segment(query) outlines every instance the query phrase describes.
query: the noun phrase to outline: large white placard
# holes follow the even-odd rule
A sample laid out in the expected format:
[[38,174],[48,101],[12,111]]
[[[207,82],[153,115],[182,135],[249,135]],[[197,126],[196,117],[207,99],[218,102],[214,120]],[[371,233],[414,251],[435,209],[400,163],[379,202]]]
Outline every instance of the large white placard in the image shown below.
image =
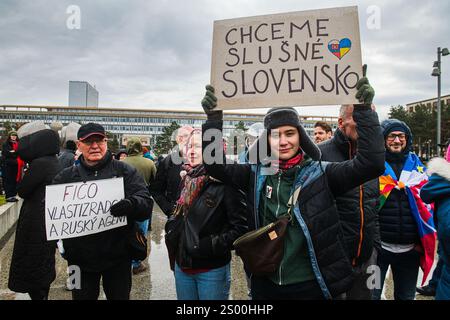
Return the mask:
[[47,240],[54,240],[78,237],[101,232],[122,226],[127,224],[126,216],[120,217],[113,217],[110,213],[110,209],[112,205],[124,198],[124,191],[123,178],[107,179],[55,185],[50,185],[46,187],[45,207],[45,216]]

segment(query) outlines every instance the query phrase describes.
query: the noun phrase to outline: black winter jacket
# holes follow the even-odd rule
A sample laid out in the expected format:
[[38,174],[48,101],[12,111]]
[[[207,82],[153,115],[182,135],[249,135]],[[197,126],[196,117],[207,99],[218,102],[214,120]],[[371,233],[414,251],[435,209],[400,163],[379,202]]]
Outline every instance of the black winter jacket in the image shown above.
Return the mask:
[[[353,274],[351,264],[344,250],[341,227],[334,201],[334,196],[339,195],[365,182],[381,175],[384,171],[384,149],[382,135],[377,116],[369,107],[356,107],[353,116],[357,124],[357,130],[360,137],[358,141],[359,148],[356,157],[352,160],[339,163],[330,163],[314,161],[300,171],[296,185],[304,186],[301,190],[298,201],[298,205],[294,208],[296,218],[306,238],[312,267],[325,298],[330,298],[348,290],[353,282]],[[255,192],[261,189],[265,179],[261,171],[261,165],[239,164],[223,164],[225,160],[221,163],[204,164],[208,174],[247,193],[247,203],[251,212],[248,221],[250,231],[260,226],[260,216],[257,205],[261,192]],[[223,150],[222,143],[222,137],[215,137],[212,142],[203,139],[203,150]],[[203,126],[203,134],[209,129],[217,129],[222,130],[222,121],[208,120]]]
[[73,166],[73,165],[75,161],[75,152],[71,150],[67,149],[64,149],[60,154],[58,157],[58,160],[60,164],[63,169],[69,167]]
[[166,216],[170,216],[180,195],[180,187],[181,179],[180,175],[181,167],[181,163],[174,163],[174,157],[178,158],[177,154],[171,153],[158,163],[155,180],[150,183],[149,188],[150,192],[153,198]]
[[56,176],[53,183],[58,184],[105,179],[120,177],[124,177],[124,186],[125,198],[130,199],[134,205],[134,211],[127,214],[128,226],[124,226],[94,234],[76,238],[64,239],[63,244],[65,251],[64,257],[68,260],[69,265],[78,265],[83,271],[92,272],[101,272],[123,262],[125,260],[130,260],[127,236],[131,226],[135,220],[142,221],[149,218],[151,211],[151,198],[145,183],[141,175],[131,166],[123,162],[113,159],[109,150],[103,160],[92,168],[86,165],[82,156],[80,156],[80,164],[65,169]]
[[[359,265],[367,261],[371,256],[374,247],[380,250],[380,235],[377,210],[379,199],[379,178],[374,179],[348,191],[346,193],[336,197],[336,204],[343,231],[344,242],[346,246],[347,253],[353,265]],[[332,139],[326,141],[318,145],[322,153],[322,160],[327,161],[342,162],[353,158],[356,151],[349,140],[345,137],[341,130],[337,129]]]
[[18,187],[18,194],[24,201],[19,216],[10,270],[8,287],[15,292],[28,292],[39,290],[48,289],[55,278],[55,254],[56,246],[55,242],[48,242],[46,237],[45,216],[45,187],[51,183],[55,175],[61,170],[56,156],[59,151],[59,137],[53,130],[42,130],[21,138],[18,150],[19,156],[25,161],[29,163],[29,168],[25,173]]
[[[381,241],[393,244],[419,244],[420,241],[417,224],[412,214],[406,190],[399,190],[394,188],[383,206],[379,212],[379,216]],[[402,170],[408,153],[402,154],[392,154],[388,152],[386,154],[386,160],[392,168],[398,178],[400,175]]]
[[198,269],[212,269],[221,267],[230,262],[232,246],[233,242],[247,231],[247,207],[245,201],[245,196],[242,191],[237,190],[220,182],[211,179],[205,184],[198,197],[194,202],[186,215],[184,231],[181,236],[176,261],[180,267]]

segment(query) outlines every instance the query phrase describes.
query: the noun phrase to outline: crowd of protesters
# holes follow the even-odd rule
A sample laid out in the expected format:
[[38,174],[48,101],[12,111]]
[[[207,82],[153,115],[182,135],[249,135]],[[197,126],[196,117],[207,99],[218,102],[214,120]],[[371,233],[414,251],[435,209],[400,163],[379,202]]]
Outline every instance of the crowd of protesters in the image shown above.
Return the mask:
[[[262,123],[253,125],[246,134],[244,148],[235,162],[227,158],[222,132],[223,114],[217,107],[216,89],[208,85],[202,103],[207,119],[202,128],[180,127],[173,136],[177,144],[168,155],[159,159],[137,139],[130,138],[125,148],[113,155],[108,149],[105,129],[99,124],[70,125],[59,134],[43,125],[30,124],[9,133],[2,149],[2,177],[8,203],[18,201],[17,195],[23,200],[18,221],[9,278],[9,289],[28,293],[33,300],[47,299],[50,287],[55,278],[55,254],[57,246],[68,265],[80,267],[81,285],[71,289],[74,300],[98,300],[101,280],[107,299],[129,300],[133,275],[146,271],[145,261],[132,258],[128,244],[129,234],[136,225],[144,235],[151,229],[153,200],[167,217],[166,226],[168,257],[174,275],[177,298],[183,300],[228,299],[232,279],[230,264],[234,241],[246,233],[267,225],[289,214],[281,261],[272,274],[252,275],[244,261],[251,298],[255,300],[297,299],[302,300],[344,299],[349,300],[377,300],[381,298],[384,280],[390,267],[394,283],[394,299],[414,300],[416,291],[425,295],[436,295],[436,299],[450,299],[450,147],[444,157],[431,160],[427,168],[412,151],[413,133],[404,122],[394,119],[379,122],[373,101],[375,92],[365,75],[357,83],[358,104],[341,106],[336,131],[323,121],[315,124],[313,139],[309,137],[295,108],[272,108],[266,114]],[[47,241],[45,225],[45,187],[49,185],[123,177],[124,197],[109,208],[113,217],[127,217],[127,225],[92,234],[56,241]],[[439,263],[428,285],[416,288],[419,270],[423,271],[425,280],[430,277],[438,243]],[[206,134],[210,129],[217,133],[213,140]],[[369,285],[375,271],[378,281]]]

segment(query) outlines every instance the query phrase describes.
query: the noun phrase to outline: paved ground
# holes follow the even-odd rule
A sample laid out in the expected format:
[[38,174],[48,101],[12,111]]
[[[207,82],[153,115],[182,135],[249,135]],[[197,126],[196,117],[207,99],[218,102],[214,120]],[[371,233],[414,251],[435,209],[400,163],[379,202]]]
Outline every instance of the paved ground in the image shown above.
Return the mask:
[[[171,300],[176,299],[174,280],[173,275],[170,269],[163,237],[164,233],[164,225],[166,218],[161,212],[155,211],[153,217],[152,229],[149,239],[151,248],[149,257],[146,262],[148,267],[147,271],[141,274],[133,276],[133,285],[131,294],[131,298],[135,300]],[[14,233],[0,250],[0,300],[29,300],[29,295],[11,292],[7,287],[9,269],[14,241]],[[247,288],[245,276],[240,259],[234,256],[232,262],[232,279],[231,294],[230,298],[234,300],[241,300],[248,299],[247,294]],[[67,265],[57,252],[56,258],[57,278],[52,284],[49,298],[53,300],[66,300],[71,299],[71,293],[65,289],[66,271]],[[392,299],[392,282],[388,276],[385,289],[385,299]],[[102,291],[102,293],[100,299],[106,299]],[[425,299],[419,295],[415,299]]]

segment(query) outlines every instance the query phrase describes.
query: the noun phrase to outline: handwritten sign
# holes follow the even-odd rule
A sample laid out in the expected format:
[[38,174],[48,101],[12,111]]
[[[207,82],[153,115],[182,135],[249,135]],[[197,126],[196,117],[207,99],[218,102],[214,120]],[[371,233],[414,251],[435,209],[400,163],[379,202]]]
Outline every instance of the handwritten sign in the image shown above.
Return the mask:
[[53,185],[46,186],[45,207],[45,216],[47,240],[54,240],[78,237],[101,232],[126,225],[127,221],[126,217],[113,217],[110,213],[111,206],[124,198],[123,178],[114,178],[93,181]]
[[356,83],[362,75],[362,63],[357,6],[339,8],[298,12],[225,20],[214,22],[211,83],[216,89],[216,95],[218,99],[218,109],[233,109],[286,106],[353,104],[358,102],[354,97],[356,93]]

